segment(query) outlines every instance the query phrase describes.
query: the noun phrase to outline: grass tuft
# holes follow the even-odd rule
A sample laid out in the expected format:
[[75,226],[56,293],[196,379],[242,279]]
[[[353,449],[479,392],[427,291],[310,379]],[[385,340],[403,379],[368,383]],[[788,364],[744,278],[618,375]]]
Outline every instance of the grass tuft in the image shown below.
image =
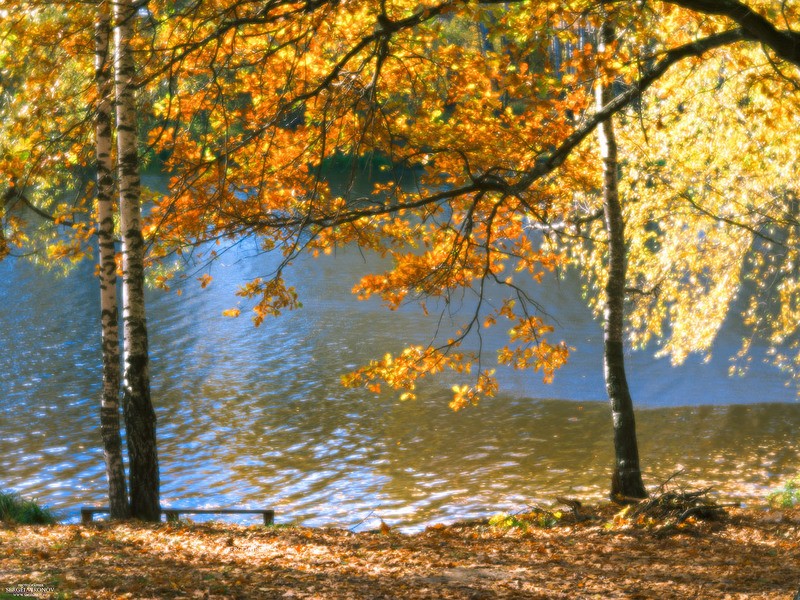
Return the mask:
[[35,501],[25,499],[14,493],[0,492],[0,521],[19,524],[53,524],[57,523],[57,519],[52,511],[46,507],[39,506]]

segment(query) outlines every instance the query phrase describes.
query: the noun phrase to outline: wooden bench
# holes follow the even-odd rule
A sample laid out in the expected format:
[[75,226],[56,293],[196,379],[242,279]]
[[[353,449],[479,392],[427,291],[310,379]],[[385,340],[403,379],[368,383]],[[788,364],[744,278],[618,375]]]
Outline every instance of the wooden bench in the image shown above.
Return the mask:
[[[169,508],[162,508],[161,513],[166,515],[167,521],[177,521],[180,514],[259,514],[263,516],[264,525],[270,525],[274,524],[274,510],[258,509],[232,509],[220,508],[206,509],[178,508],[173,507]],[[81,507],[81,520],[83,524],[90,524],[93,520],[93,515],[99,513],[110,513],[109,507]]]

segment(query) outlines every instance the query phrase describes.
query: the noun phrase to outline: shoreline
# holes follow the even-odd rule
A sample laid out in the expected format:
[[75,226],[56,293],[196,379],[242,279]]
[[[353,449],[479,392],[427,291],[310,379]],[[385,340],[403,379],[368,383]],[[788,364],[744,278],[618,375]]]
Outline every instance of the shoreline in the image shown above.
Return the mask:
[[180,522],[152,524],[99,522],[91,525],[9,526],[0,527],[0,599],[6,589],[39,586],[37,598],[80,599],[161,599],[206,598],[210,600],[292,598],[445,598],[462,599],[497,598],[792,598],[800,586],[800,508],[782,509],[731,508],[718,520],[689,519],[675,527],[664,528],[665,522],[619,519],[619,507],[608,504],[581,508],[581,520],[568,512],[556,527],[492,527],[483,519],[429,527],[414,534],[399,533],[388,527],[355,533],[346,529]]

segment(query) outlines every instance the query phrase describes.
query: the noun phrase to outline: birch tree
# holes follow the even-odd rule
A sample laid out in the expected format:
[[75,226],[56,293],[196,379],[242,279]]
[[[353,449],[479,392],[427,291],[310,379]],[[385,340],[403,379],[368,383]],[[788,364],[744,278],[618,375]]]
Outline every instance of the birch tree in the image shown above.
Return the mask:
[[144,281],[144,258],[145,250],[141,218],[141,188],[139,166],[138,129],[135,90],[136,64],[131,44],[137,8],[133,0],[118,0],[113,3],[114,33],[114,70],[120,227],[122,243],[124,363],[123,403],[129,462],[130,500],[130,516],[149,521],[160,521],[159,479],[158,458],[156,439],[156,416],[151,400],[147,327],[145,315]]
[[[6,172],[14,184],[8,198],[10,238],[18,255],[66,273],[74,262],[93,256],[92,248],[97,249],[99,264],[96,270],[100,289],[101,353],[102,361],[99,423],[108,489],[108,502],[113,520],[129,515],[120,426],[120,369],[115,251],[114,153],[112,146],[113,80],[111,74],[110,19],[108,2],[99,2],[65,11],[59,4],[4,3],[8,28],[1,39],[12,52],[3,67],[4,94],[9,101],[0,121],[6,133],[0,169]],[[93,173],[95,186],[88,182]]]
[[111,33],[111,19],[106,1],[98,2],[95,29],[95,76],[97,88],[97,97],[95,138],[97,165],[97,238],[99,265],[98,274],[100,285],[103,369],[103,384],[101,410],[101,428],[106,466],[110,515],[112,519],[123,519],[129,515],[129,508],[120,430],[120,409],[119,405],[121,368],[119,342],[119,320],[117,282],[114,181],[112,118],[113,85],[110,37]]
[[[604,220],[608,243],[607,248],[607,265],[608,273],[604,293],[603,329],[604,333],[604,350],[603,354],[606,389],[611,406],[615,453],[615,465],[612,477],[611,496],[636,499],[647,497],[641,474],[633,404],[627,381],[624,360],[624,337],[626,273],[627,252],[625,240],[625,225],[619,193],[618,177],[619,168],[613,115],[598,125],[597,131],[603,175],[602,195]],[[600,74],[596,86],[597,111],[601,110],[612,101],[611,84]],[[598,52],[603,53],[614,38],[614,27],[607,21],[602,24],[598,36]]]

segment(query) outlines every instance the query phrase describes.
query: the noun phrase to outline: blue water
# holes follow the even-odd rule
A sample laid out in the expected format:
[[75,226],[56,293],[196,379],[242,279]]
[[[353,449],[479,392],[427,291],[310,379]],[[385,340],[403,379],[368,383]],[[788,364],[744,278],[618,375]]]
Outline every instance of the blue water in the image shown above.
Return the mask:
[[[300,259],[291,274],[305,307],[253,328],[245,303],[233,293],[242,280],[271,272],[276,261],[243,243],[210,268],[215,282],[203,291],[193,278],[180,294],[155,290],[148,293],[153,393],[158,415],[163,505],[198,507],[229,505],[276,508],[278,522],[354,526],[371,514],[364,527],[378,517],[407,528],[553,500],[558,493],[596,499],[605,494],[612,454],[610,420],[604,400],[600,326],[581,302],[576,280],[552,281],[535,293],[556,324],[556,336],[575,348],[569,363],[548,386],[536,375],[500,369],[501,396],[455,414],[447,408],[452,375],[423,384],[416,402],[400,402],[395,394],[343,389],[338,381],[343,373],[404,344],[429,342],[438,317],[424,318],[413,305],[392,313],[375,301],[359,302],[349,292],[360,275],[380,264],[351,250],[318,260]],[[40,499],[74,521],[80,504],[103,503],[105,484],[98,429],[100,388],[99,307],[97,284],[87,264],[61,279],[25,262],[8,260],[0,264],[0,485]],[[745,378],[728,378],[728,358],[737,348],[741,331],[729,324],[708,365],[695,358],[678,369],[644,351],[628,355],[631,387],[639,412],[640,442],[648,483],[655,485],[680,467],[687,470],[688,483],[716,486],[723,497],[762,495],[797,472],[800,406],[778,370],[758,362]],[[484,350],[490,362],[504,332],[484,331]],[[223,317],[222,310],[240,305],[243,310],[239,319]]]

